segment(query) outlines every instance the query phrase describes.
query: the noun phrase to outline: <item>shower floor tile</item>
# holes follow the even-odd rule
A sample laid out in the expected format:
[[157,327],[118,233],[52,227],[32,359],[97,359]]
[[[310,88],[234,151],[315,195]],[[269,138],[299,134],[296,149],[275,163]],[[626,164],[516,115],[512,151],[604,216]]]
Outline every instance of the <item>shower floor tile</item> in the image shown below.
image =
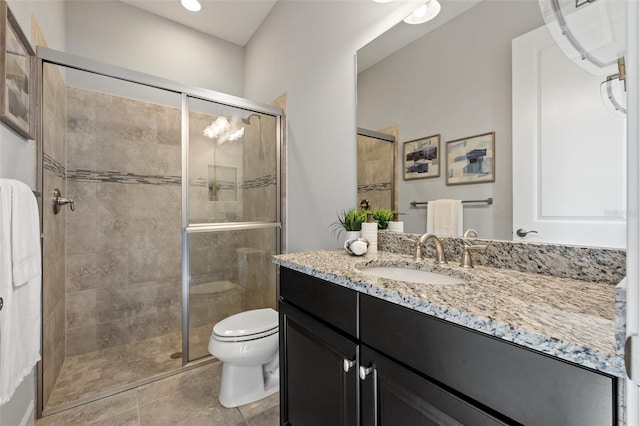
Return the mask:
[[158,381],[37,420],[35,426],[127,425],[134,426],[186,425],[191,426],[205,425],[212,426],[275,426],[279,424],[279,393],[257,402],[236,408],[224,408],[217,400],[222,366],[221,362],[214,362]]
[[[181,358],[171,359],[170,355],[182,351],[181,333],[173,333],[133,343],[65,358],[64,363],[45,409],[50,409],[86,398],[149,378],[161,374],[180,369],[182,362]],[[197,355],[207,355],[205,335],[210,334],[212,325],[206,325],[192,330],[192,337],[199,341]],[[195,341],[189,351],[194,351]]]

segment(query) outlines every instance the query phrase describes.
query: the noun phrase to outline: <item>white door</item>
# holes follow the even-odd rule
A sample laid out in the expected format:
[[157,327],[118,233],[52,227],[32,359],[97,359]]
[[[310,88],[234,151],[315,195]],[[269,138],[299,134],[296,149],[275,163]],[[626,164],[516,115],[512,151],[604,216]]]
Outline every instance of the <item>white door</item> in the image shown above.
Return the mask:
[[[605,78],[589,74],[565,56],[555,44],[545,27],[541,27],[512,41],[513,129],[513,239],[517,240],[622,248],[626,246],[626,162],[625,158],[626,136],[626,120],[615,116],[606,109],[600,95],[600,84]],[[537,231],[524,236],[517,235],[527,231]]]

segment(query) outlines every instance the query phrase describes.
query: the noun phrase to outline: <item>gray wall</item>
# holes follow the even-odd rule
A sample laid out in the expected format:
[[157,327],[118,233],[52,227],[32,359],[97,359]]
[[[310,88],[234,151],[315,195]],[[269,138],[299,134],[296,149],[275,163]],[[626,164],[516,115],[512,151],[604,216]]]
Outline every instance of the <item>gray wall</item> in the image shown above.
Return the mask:
[[[31,40],[31,19],[32,15],[36,17],[45,33],[50,47],[58,49],[64,49],[64,2],[23,1],[10,1],[9,4],[26,36]],[[0,124],[0,177],[18,179],[35,188],[36,184],[35,169],[35,144],[31,141],[26,141],[7,128],[4,124]],[[27,424],[33,424],[34,411],[35,397],[35,371],[25,378],[10,401],[0,408],[0,425],[10,425],[19,424],[23,419],[27,419]]]
[[[0,425],[4,426],[32,425],[34,424],[35,414],[35,402],[34,398],[35,392],[35,368],[34,371],[27,376],[17,388],[11,400],[4,405],[0,407]],[[25,419],[27,423],[22,423]]]
[[[402,167],[402,142],[435,134],[441,133],[441,177],[404,182],[400,176],[399,188],[400,196],[399,211],[404,212],[405,231],[418,233],[426,231],[426,208],[410,209],[409,201],[427,201],[441,198],[474,199],[494,198],[495,204],[491,207],[464,207],[464,227],[477,229],[481,236],[502,239],[511,239],[512,194],[511,173],[511,39],[543,25],[537,1],[502,1],[486,0],[358,75],[358,125],[367,128],[379,128],[398,123],[400,129],[398,167]],[[496,182],[492,183],[452,186],[446,186],[444,153],[446,141],[491,131],[496,131]]]
[[189,28],[117,1],[66,1],[66,51],[73,54],[146,73],[194,86],[215,90],[241,97],[243,90],[244,49],[239,46]]
[[338,244],[329,227],[335,220],[337,212],[355,206],[357,177],[356,157],[355,82],[355,51],[417,8],[418,2],[392,3],[381,4],[369,1],[341,2],[314,1],[280,1],[276,5],[246,47],[245,82],[245,96],[266,103],[287,92],[288,150],[287,249],[292,252],[325,248],[336,248]]

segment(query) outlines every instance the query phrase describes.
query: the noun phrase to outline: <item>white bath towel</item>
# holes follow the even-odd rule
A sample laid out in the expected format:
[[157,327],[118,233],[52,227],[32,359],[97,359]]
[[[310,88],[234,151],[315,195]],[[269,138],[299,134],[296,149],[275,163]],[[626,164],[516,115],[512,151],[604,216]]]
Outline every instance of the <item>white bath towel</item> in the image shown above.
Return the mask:
[[40,245],[40,233],[39,218],[37,202],[30,188],[21,182],[15,180],[13,185],[11,213],[11,236],[13,286],[20,286],[26,283],[41,273]]
[[[26,270],[18,268],[18,273],[23,275],[14,280],[14,263],[12,258],[15,242],[20,247],[15,250],[19,252],[29,245],[33,248],[33,255],[40,259],[40,245],[37,203],[29,187],[23,183],[14,180],[0,179],[0,296],[3,300],[3,307],[0,311],[0,406],[8,401],[24,378],[32,371],[40,356],[41,302],[41,272],[39,259],[34,275],[30,265]],[[26,223],[25,217],[36,223]],[[31,276],[26,282],[22,282],[25,276]],[[14,208],[25,209],[14,212]],[[27,255],[24,259],[32,257]]]
[[426,231],[441,236],[462,236],[463,230],[463,216],[462,203],[460,200],[440,199],[441,200],[429,201],[427,205],[427,222]]

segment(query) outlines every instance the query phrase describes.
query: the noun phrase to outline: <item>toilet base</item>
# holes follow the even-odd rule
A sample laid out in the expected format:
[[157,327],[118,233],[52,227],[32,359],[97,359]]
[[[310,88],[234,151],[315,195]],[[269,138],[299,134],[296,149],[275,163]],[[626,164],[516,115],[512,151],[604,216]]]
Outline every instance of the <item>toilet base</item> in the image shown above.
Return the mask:
[[262,365],[254,366],[243,366],[233,365],[223,362],[222,370],[221,385],[220,391],[218,397],[219,402],[226,408],[231,408],[251,403],[262,399],[279,391],[279,371],[266,372]]

